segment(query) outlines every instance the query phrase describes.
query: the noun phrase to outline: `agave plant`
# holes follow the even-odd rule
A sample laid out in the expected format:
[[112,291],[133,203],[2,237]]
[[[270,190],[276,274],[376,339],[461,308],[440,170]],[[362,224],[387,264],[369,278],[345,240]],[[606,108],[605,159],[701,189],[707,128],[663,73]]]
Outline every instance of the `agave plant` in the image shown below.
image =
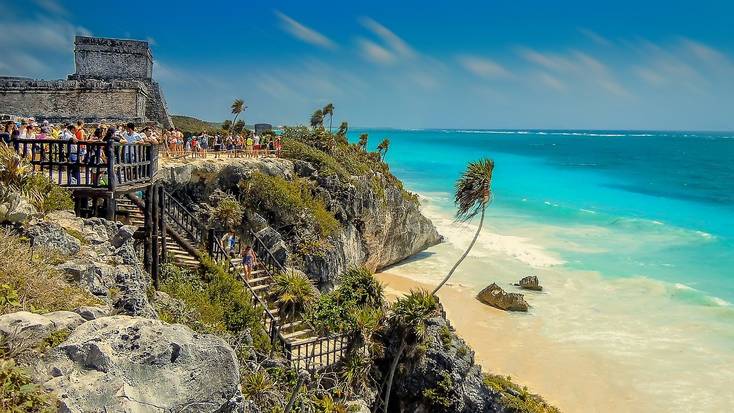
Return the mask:
[[359,306],[382,307],[384,304],[384,287],[374,276],[371,271],[364,267],[352,267],[343,272],[340,277],[339,290],[342,293],[343,299],[352,299]]
[[244,213],[243,207],[233,195],[229,194],[224,197],[217,203],[216,207],[212,208],[210,212],[210,221],[213,223],[218,223],[224,226],[229,230],[234,229],[241,224]]
[[494,160],[484,158],[478,161],[469,163],[466,170],[459,179],[456,184],[455,195],[455,204],[457,205],[456,220],[463,222],[470,220],[479,214],[480,216],[480,221],[474,236],[471,242],[466,250],[444,278],[433,290],[432,294],[436,294],[439,290],[450,278],[461,263],[466,258],[476,242],[483,226],[486,208],[491,200],[491,184],[494,165]]
[[318,292],[311,280],[301,273],[291,272],[278,274],[274,278],[274,285],[272,291],[273,296],[275,297],[279,312],[287,320],[292,321],[298,316],[304,313],[308,306],[316,300],[318,296]]
[[13,149],[3,142],[0,145],[0,182],[9,187],[15,188],[17,190],[21,190],[32,175],[32,166],[27,160],[22,157]]

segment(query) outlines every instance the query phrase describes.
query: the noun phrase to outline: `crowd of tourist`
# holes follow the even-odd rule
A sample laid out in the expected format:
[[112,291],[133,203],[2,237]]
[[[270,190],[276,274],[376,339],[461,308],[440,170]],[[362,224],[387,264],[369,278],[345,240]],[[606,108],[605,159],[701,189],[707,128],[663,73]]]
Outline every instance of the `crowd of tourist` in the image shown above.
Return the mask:
[[[30,139],[37,140],[54,139],[65,140],[77,145],[81,142],[107,142],[111,140],[125,144],[148,144],[161,145],[159,153],[173,157],[183,157],[206,158],[211,153],[216,159],[221,156],[232,157],[244,157],[279,156],[282,146],[280,136],[268,132],[260,135],[249,131],[225,135],[219,133],[211,134],[204,132],[186,137],[181,130],[174,128],[162,131],[150,126],[146,126],[138,130],[133,123],[121,124],[101,124],[89,127],[83,121],[67,124],[53,124],[46,120],[39,122],[32,118],[4,122],[0,131],[0,139],[6,143],[16,139],[25,140]],[[37,144],[34,148],[34,158],[36,154]]]
[[248,131],[233,135],[224,135],[217,133],[213,135],[205,132],[185,138],[181,132],[172,128],[163,133],[163,141],[167,144],[166,148],[168,156],[187,156],[205,158],[212,152],[216,159],[225,154],[229,157],[256,157],[273,155],[279,156],[282,146],[280,135],[266,134],[259,135]]

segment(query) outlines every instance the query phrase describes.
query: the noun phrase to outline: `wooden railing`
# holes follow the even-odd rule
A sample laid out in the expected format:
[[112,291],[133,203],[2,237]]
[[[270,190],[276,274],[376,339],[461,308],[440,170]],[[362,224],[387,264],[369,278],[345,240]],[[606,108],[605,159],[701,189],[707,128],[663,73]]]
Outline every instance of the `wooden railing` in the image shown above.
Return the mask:
[[72,141],[55,139],[12,139],[9,144],[23,157],[29,160],[34,171],[48,176],[51,181],[61,186],[85,188],[99,188],[114,191],[118,186],[149,182],[157,169],[158,146],[149,144],[123,144],[111,141],[107,142]]
[[206,242],[207,232],[205,225],[198,220],[181,202],[165,190],[163,190],[163,208],[167,217],[177,228],[185,233],[195,243],[194,247],[202,245]]

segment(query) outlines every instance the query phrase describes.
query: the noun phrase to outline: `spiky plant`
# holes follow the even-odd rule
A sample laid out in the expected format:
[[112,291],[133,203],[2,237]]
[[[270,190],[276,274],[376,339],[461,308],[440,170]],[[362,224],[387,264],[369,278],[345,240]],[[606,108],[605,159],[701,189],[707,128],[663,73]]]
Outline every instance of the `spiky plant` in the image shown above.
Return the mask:
[[417,344],[422,343],[426,337],[427,327],[427,320],[439,314],[439,306],[437,297],[423,290],[412,290],[409,294],[398,299],[394,304],[392,308],[392,314],[390,321],[400,336],[400,342],[397,353],[392,362],[387,379],[384,403],[385,412],[389,407],[389,400],[395,371],[403,354],[407,350],[412,350],[416,348]]
[[229,194],[222,198],[215,207],[211,209],[210,216],[210,220],[212,224],[219,224],[225,227],[230,231],[241,224],[244,213],[243,208],[239,201],[232,195]]
[[466,250],[444,278],[436,287],[431,294],[436,294],[439,290],[450,278],[461,263],[466,258],[476,242],[483,226],[486,208],[491,200],[491,184],[494,165],[494,161],[490,159],[486,158],[468,164],[467,168],[458,180],[455,187],[455,203],[457,207],[456,220],[462,222],[470,220],[479,214],[480,216],[480,221],[474,236],[471,242]]
[[276,387],[269,374],[264,370],[260,370],[249,374],[243,375],[240,380],[242,393],[246,398],[254,401],[257,406],[263,407],[267,405],[271,405],[274,400],[278,400],[279,396]]
[[383,307],[384,303],[384,287],[374,276],[371,271],[364,267],[351,267],[342,273],[339,279],[340,283],[339,290],[342,296],[342,300],[353,300],[357,306]]
[[280,313],[286,320],[291,321],[303,313],[318,297],[318,292],[310,279],[302,274],[294,272],[288,272],[279,274],[274,277],[274,283],[272,293],[275,299]]

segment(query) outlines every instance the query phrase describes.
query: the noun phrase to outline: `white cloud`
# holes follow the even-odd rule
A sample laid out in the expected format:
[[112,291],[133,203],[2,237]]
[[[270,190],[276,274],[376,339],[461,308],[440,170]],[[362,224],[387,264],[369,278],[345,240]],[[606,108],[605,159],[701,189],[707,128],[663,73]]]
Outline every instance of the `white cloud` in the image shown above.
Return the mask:
[[337,45],[332,40],[320,33],[304,25],[285,14],[279,11],[275,11],[276,16],[281,20],[281,28],[296,38],[304,42],[326,49],[336,49]]
[[364,17],[360,19],[361,24],[372,32],[381,39],[385,46],[398,56],[409,58],[413,57],[417,54],[405,41],[385,26],[368,17]]
[[396,59],[395,55],[390,51],[373,41],[361,38],[358,41],[362,55],[367,59],[380,64],[388,64],[393,63]]
[[56,0],[34,0],[34,4],[35,3],[41,8],[47,12],[54,14],[64,15],[67,14],[67,10]]
[[592,41],[598,45],[603,46],[611,46],[613,43],[606,38],[591,30],[586,28],[578,28],[578,31]]
[[475,56],[465,55],[457,58],[460,65],[470,72],[480,77],[491,78],[506,78],[511,76],[511,73],[501,65],[492,60]]
[[537,74],[537,79],[545,86],[551,89],[562,92],[567,89],[566,85],[559,79],[545,72],[541,72]]

